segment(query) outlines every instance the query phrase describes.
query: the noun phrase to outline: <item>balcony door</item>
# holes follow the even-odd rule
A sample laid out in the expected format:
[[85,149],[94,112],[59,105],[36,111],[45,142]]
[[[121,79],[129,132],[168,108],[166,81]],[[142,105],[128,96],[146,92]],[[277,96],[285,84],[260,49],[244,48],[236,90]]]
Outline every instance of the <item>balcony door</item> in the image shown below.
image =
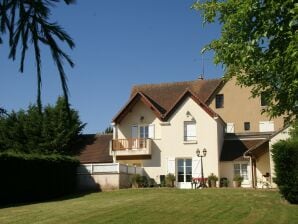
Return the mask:
[[140,125],[132,125],[132,130],[131,134],[132,138],[132,148],[144,148],[146,144],[146,139],[150,138],[154,138],[154,125],[142,124]]

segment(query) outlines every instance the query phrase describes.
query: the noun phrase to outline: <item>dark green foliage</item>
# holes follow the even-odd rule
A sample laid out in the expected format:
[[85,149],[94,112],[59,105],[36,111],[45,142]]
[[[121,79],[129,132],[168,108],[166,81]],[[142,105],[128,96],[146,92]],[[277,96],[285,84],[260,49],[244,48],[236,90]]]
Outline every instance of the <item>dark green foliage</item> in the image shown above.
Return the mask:
[[26,153],[54,154],[71,154],[72,147],[76,142],[84,126],[80,120],[77,111],[70,109],[70,117],[65,106],[66,103],[63,97],[59,97],[55,106],[48,106],[40,113],[38,106],[29,106],[27,111],[20,110],[19,112],[13,112],[6,116],[0,117],[0,152],[9,151],[14,151]]
[[104,134],[109,134],[113,133],[113,128],[110,126],[106,128],[104,132]]
[[275,182],[278,186],[282,195],[287,200],[291,203],[298,204],[298,138],[294,138],[286,141],[281,141],[273,145],[273,151],[272,149],[274,164],[275,162],[275,169],[276,175]]
[[0,204],[22,202],[34,201],[48,199],[55,197],[60,196],[74,192],[76,187],[76,170],[79,163],[77,160],[71,157],[58,155],[40,155],[12,153],[0,153],[0,168],[1,172],[0,197]]

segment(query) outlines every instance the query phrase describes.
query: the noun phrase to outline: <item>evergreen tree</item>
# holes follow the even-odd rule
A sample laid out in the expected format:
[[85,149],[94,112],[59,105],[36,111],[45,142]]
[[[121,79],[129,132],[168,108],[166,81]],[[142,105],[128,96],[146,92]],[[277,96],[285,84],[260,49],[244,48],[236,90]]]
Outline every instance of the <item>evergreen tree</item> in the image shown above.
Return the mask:
[[71,154],[72,147],[76,142],[81,132],[85,125],[80,121],[78,112],[73,109],[67,111],[66,106],[66,102],[63,97],[59,97],[55,106],[48,105],[40,113],[38,105],[30,105],[27,110],[28,111],[21,110],[17,112],[12,112],[7,116],[0,116],[0,152],[11,150],[19,152],[29,153],[56,154]]

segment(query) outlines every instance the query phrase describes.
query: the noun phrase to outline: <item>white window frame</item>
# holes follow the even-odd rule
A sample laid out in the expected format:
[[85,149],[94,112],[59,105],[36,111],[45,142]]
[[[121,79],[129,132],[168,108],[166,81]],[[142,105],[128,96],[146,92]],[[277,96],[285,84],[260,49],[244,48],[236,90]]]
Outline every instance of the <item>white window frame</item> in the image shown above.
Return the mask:
[[[177,182],[181,183],[188,183],[192,181],[193,173],[192,162],[192,158],[178,158],[177,161]],[[179,160],[183,161],[183,165],[181,166],[183,169],[183,181],[181,181],[179,182]],[[190,176],[190,181],[187,181],[187,177],[185,176],[189,175],[188,173],[187,175],[186,168],[190,168],[190,173],[191,171]],[[189,166],[186,165],[186,160],[190,161],[191,165]]]
[[[153,124],[145,124],[137,125],[135,124],[131,126],[131,137],[134,138],[141,138],[141,130],[142,128],[144,132],[144,136],[142,136],[142,138],[147,139],[147,138],[154,139],[155,131],[155,125]],[[146,129],[147,131],[149,133],[146,133]]]
[[[249,178],[249,173],[248,173],[249,171],[248,170],[249,164],[245,163],[234,163],[233,168],[234,177],[235,175],[239,175],[244,178],[242,179],[245,181],[247,181]],[[236,166],[239,166],[239,170],[238,167],[236,170]],[[244,168],[246,165],[246,169]],[[237,169],[237,173],[236,171]]]
[[193,142],[197,140],[197,131],[196,122],[194,121],[184,121],[184,142]]

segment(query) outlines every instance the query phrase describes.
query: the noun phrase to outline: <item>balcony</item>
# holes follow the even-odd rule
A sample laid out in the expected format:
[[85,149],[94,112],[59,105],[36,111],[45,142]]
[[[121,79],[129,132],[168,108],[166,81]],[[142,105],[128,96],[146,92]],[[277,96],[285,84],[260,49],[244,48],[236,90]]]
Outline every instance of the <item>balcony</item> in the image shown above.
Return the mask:
[[128,139],[115,139],[111,140],[110,145],[110,155],[119,157],[122,156],[151,156],[151,144],[152,140],[151,139],[137,138],[132,138]]

